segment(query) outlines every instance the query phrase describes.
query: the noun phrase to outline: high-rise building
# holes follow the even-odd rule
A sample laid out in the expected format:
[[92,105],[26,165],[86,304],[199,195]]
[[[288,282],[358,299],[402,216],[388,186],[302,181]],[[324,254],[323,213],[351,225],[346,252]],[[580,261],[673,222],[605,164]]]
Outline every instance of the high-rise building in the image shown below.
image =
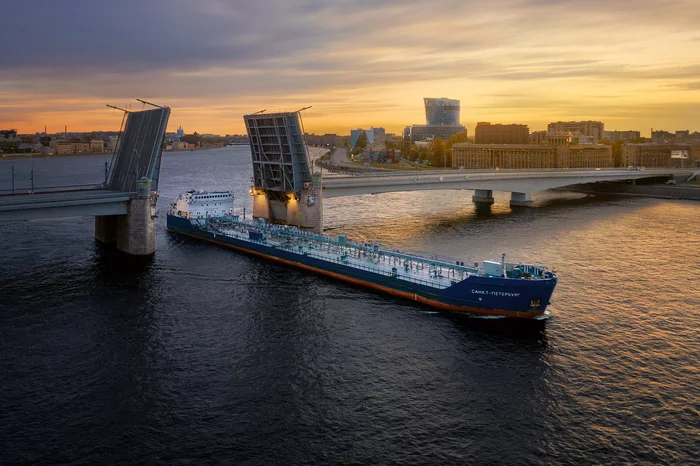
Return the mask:
[[461,125],[414,125],[410,127],[410,137],[411,141],[417,141],[432,140],[438,137],[446,141],[452,135],[466,131],[465,127]]
[[652,129],[651,136],[653,142],[658,143],[665,143],[700,142],[700,133],[696,132],[692,133],[688,130],[683,130],[671,132],[660,130],[656,131]]
[[539,131],[535,131],[531,133],[530,134],[530,143],[539,144],[545,144],[547,139],[547,132],[546,130],[543,130]]
[[489,122],[478,122],[475,131],[475,144],[528,144],[530,141],[528,125],[516,124],[492,124]]
[[553,122],[548,124],[548,133],[552,134],[561,133],[579,133],[580,135],[592,137],[596,142],[604,137],[604,124],[599,121],[588,121]]
[[612,141],[616,141],[620,140],[625,141],[630,141],[640,139],[641,135],[640,131],[629,130],[627,131],[603,131],[603,138]]
[[[657,168],[689,166],[693,166],[696,160],[700,160],[700,144],[695,145],[678,143],[674,144],[662,144],[641,143],[637,144],[622,144],[622,162],[623,166],[633,166],[651,168]],[[678,158],[673,156],[676,155],[682,155],[688,158]]]
[[351,140],[350,142],[351,148],[354,148],[362,133],[366,134],[368,141],[369,145],[380,145],[385,143],[386,137],[385,129],[381,127],[377,128],[372,127],[368,130],[366,130],[359,128],[351,131]]
[[450,99],[442,97],[444,98],[424,98],[426,117],[426,126],[445,125],[460,125],[460,101],[455,99]]

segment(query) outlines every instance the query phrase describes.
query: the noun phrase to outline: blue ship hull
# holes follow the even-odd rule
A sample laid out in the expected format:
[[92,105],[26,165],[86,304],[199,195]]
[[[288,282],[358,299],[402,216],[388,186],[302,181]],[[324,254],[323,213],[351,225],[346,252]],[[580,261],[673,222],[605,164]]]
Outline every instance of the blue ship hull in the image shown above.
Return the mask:
[[392,277],[284,250],[258,243],[241,240],[196,227],[187,219],[168,214],[167,221],[168,230],[269,259],[276,262],[286,264],[426,304],[441,309],[488,315],[497,315],[521,318],[535,318],[543,315],[545,311],[557,282],[556,276],[550,279],[528,280],[474,275],[443,289],[397,279]]

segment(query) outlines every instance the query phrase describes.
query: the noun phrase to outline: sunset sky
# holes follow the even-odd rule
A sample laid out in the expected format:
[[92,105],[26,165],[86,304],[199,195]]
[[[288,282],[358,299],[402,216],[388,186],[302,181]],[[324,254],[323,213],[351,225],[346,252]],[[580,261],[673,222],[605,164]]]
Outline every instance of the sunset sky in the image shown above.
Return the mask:
[[548,121],[602,119],[607,129],[636,129],[649,136],[650,128],[700,130],[700,7],[697,0],[493,0],[489,1],[451,0],[414,1],[410,0],[121,0],[11,0],[3,4],[3,26],[0,30],[0,129],[15,128],[20,132],[59,131],[118,130],[121,116],[104,106],[108,103],[123,107],[138,97],[172,107],[169,131],[182,124],[186,132],[245,133],[241,115],[259,110],[293,110],[310,105],[314,106],[303,114],[307,132],[348,134],[351,128],[378,126],[397,133],[406,125],[425,122],[422,97],[445,97],[461,99],[461,120],[472,135],[476,121],[529,124],[531,131],[545,129]]

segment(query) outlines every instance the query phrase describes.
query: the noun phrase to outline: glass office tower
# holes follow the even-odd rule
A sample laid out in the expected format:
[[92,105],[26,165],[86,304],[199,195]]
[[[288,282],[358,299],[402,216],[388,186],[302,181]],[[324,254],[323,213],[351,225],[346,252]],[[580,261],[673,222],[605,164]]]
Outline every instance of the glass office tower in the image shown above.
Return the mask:
[[460,125],[460,100],[441,98],[424,98],[426,117],[426,124],[430,126],[435,125]]

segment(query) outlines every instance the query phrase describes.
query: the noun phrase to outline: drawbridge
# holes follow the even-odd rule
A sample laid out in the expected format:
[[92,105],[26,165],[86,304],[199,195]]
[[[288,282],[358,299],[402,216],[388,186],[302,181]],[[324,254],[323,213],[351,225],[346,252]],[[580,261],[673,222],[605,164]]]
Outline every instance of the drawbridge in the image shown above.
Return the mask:
[[0,190],[0,221],[11,221],[86,216],[95,216],[95,238],[103,243],[114,243],[119,250],[132,255],[149,255],[155,252],[155,211],[164,138],[171,108],[154,105],[154,109],[130,112],[125,110],[126,123],[118,141],[118,147],[113,156],[111,165],[107,170],[104,183],[97,185],[35,187],[33,183],[28,189],[14,189],[14,172],[11,189]]
[[321,232],[323,227],[322,220],[323,216],[320,175],[313,175],[309,166],[309,158],[304,140],[300,111],[265,114],[261,112],[244,116],[250,143],[253,169],[250,194],[253,198],[253,216],[274,223],[286,224]]

